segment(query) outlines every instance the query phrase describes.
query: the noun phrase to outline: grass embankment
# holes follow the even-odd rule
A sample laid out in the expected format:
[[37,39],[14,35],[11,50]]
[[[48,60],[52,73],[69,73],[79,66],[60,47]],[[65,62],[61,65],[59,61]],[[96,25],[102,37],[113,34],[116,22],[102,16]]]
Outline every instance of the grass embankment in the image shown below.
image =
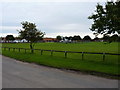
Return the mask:
[[[27,51],[27,53],[24,53],[24,51],[19,52],[16,50],[15,52],[6,50],[7,51],[1,50],[3,51],[2,54],[6,56],[7,56],[23,61],[30,62],[30,63],[32,62],[43,65],[59,68],[66,69],[76,70],[85,72],[89,72],[91,74],[96,73],[102,75],[116,76],[120,75],[120,72],[118,72],[119,65],[118,60],[118,56],[111,56],[113,55],[106,56],[106,57],[105,61],[102,61],[102,56],[100,55],[85,55],[85,56],[84,60],[81,60],[81,55],[79,54],[68,54],[68,58],[64,58],[64,54],[62,53],[54,53],[53,56],[50,56],[50,52],[43,52],[43,55],[40,55],[40,52],[37,51],[33,54],[30,53],[30,51]],[[119,53],[118,50],[118,43],[105,44],[101,43],[95,43],[91,42],[93,43],[81,43],[71,44],[53,43],[37,43],[35,48],[40,49],[57,50],[75,51],[95,52],[104,52],[115,53]],[[29,44],[27,43],[22,43],[17,44],[3,44],[3,46],[10,47],[14,47],[29,48]]]

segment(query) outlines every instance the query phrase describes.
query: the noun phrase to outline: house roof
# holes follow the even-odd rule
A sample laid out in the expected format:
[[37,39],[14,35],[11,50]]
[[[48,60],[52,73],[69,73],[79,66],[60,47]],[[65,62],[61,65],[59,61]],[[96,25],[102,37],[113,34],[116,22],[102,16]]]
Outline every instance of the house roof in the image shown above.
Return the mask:
[[56,40],[56,38],[43,38],[43,40],[48,41],[48,40],[51,41]]

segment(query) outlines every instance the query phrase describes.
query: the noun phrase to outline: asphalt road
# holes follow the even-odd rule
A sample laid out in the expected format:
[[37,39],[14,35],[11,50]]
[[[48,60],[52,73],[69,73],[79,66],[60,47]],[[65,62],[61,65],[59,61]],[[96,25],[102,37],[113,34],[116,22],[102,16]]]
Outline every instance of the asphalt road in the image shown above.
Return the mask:
[[103,78],[95,76],[83,74],[81,74],[65,71],[57,69],[46,67],[33,64],[26,63],[18,61],[17,61],[14,59],[9,58],[4,56],[2,56],[2,87],[5,88],[117,88],[118,86],[118,81],[116,80]]

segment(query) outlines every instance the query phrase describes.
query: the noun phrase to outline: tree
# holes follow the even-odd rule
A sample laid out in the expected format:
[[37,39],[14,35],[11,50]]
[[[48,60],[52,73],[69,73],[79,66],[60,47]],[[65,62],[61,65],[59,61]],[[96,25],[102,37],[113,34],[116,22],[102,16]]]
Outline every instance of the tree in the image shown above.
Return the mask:
[[104,35],[102,39],[103,39],[103,41],[111,43],[110,36],[108,35]]
[[55,38],[60,41],[61,39],[62,41],[62,37],[59,35]]
[[68,40],[69,40],[69,37],[65,36],[64,38]]
[[81,38],[78,34],[78,36],[75,35],[72,40],[81,40]]
[[91,37],[87,35],[85,36],[84,36],[83,40],[87,41],[91,41]]
[[16,40],[15,39],[13,35],[7,35],[6,37],[6,41],[7,39],[9,43],[9,40],[14,41],[12,40]]
[[15,37],[16,40],[21,40],[21,37]]
[[26,21],[21,23],[22,25],[23,30],[20,30],[19,32],[19,36],[23,39],[25,39],[29,41],[30,43],[31,54],[32,53],[33,53],[34,46],[36,42],[40,40],[42,38],[44,38],[42,37],[46,34],[45,33],[40,31],[36,28],[36,24],[35,23],[31,23]]
[[119,36],[116,34],[115,34],[111,36],[110,39],[110,40],[115,42],[118,41],[119,41]]
[[73,38],[74,37],[70,36],[69,35],[68,40],[72,40]]
[[97,37],[96,37],[92,40],[94,41],[98,41],[101,40]]
[[93,19],[93,23],[94,22],[91,27],[90,30],[95,32],[94,34],[98,35],[101,34],[105,35],[106,33],[106,35],[109,34],[116,34],[114,33],[120,34],[120,0],[119,2],[115,2],[111,1],[112,2],[107,2],[105,6],[103,6],[99,4],[97,4],[95,13],[88,17],[88,19]]

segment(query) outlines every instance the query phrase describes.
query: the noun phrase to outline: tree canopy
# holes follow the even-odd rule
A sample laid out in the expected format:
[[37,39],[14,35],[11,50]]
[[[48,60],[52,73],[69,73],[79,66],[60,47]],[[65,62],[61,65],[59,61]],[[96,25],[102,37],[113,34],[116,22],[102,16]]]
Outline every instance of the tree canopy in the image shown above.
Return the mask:
[[78,34],[78,36],[75,35],[72,39],[73,40],[81,40],[81,38]]
[[92,40],[90,39],[92,38],[88,35],[84,36],[83,40],[88,41]]
[[36,28],[36,24],[35,23],[31,23],[26,21],[21,23],[22,25],[23,30],[21,30],[20,29],[19,34],[22,39],[25,39],[29,41],[30,43],[30,47],[32,50],[35,44],[35,42],[36,42],[42,39],[45,34],[45,33],[40,31]]
[[62,36],[59,35],[55,38],[60,41],[61,39],[62,41]]
[[120,34],[120,0],[119,2],[115,2],[111,1],[109,3],[108,1],[105,5],[105,6],[100,5],[99,3],[97,4],[95,13],[88,17],[88,19],[93,19],[93,23],[90,29],[92,32],[93,30],[95,35],[103,34],[107,34],[105,35],[110,34],[116,34],[114,33]]
[[6,40],[9,40],[7,41],[11,40],[15,40],[14,36],[12,35],[8,35],[6,36]]

